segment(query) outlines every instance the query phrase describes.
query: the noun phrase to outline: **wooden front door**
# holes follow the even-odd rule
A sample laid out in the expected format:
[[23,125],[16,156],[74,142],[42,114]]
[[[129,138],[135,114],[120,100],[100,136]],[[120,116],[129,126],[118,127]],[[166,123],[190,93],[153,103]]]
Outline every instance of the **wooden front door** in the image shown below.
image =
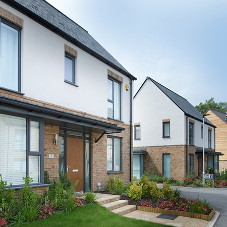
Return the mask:
[[67,178],[72,180],[73,184],[74,183],[78,180],[79,180],[78,184],[76,188],[76,191],[83,191],[83,139],[82,139],[67,137]]

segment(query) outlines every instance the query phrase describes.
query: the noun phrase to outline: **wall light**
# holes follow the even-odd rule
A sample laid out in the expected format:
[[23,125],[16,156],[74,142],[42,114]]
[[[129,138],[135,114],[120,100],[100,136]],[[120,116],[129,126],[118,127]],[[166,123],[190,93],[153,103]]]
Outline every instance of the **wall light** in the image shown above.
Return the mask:
[[55,134],[54,141],[53,139],[53,144],[56,145],[58,144],[58,134]]

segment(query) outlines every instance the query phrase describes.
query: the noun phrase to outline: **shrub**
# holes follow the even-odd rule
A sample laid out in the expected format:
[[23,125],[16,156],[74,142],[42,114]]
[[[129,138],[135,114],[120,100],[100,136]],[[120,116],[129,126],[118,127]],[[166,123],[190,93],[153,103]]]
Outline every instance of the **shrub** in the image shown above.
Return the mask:
[[39,217],[40,219],[44,219],[49,216],[51,216],[53,214],[53,210],[51,206],[49,205],[43,205],[40,210],[39,213]]
[[112,176],[110,176],[108,180],[105,182],[105,186],[104,190],[108,192],[110,192],[114,194],[122,195],[122,194],[125,190],[125,185],[123,180],[121,180],[119,175],[115,178]]
[[7,225],[7,224],[6,220],[2,217],[1,218],[1,213],[0,216],[0,227],[3,227]]
[[145,201],[141,203],[141,206],[144,207],[152,207],[152,204],[146,201]]
[[142,197],[146,198],[150,197],[152,187],[152,183],[149,181],[147,176],[143,175],[142,177],[141,175],[141,179],[139,183],[141,186],[142,184]]
[[141,186],[138,182],[134,181],[133,183],[126,192],[131,199],[139,200],[141,199],[142,191],[142,185],[143,187],[142,183]]
[[174,188],[173,197],[175,199],[181,198],[179,197],[182,195],[182,191],[176,188],[175,190]]
[[207,214],[208,212],[209,207],[209,203],[205,200],[201,200],[199,197],[195,200],[190,200],[190,212],[194,213],[198,213],[200,214],[204,213]]
[[174,205],[172,201],[163,201],[162,203],[158,205],[158,208],[169,210],[171,210],[171,209]]
[[170,178],[166,181],[170,184],[171,183],[177,183],[177,180],[171,177],[172,178]]
[[94,193],[90,191],[86,193],[85,199],[86,203],[94,203],[95,201],[96,193]]
[[157,200],[161,197],[162,193],[161,191],[157,186],[156,182],[152,182],[151,185],[150,194],[150,198],[151,196],[152,200],[156,201]]
[[83,205],[80,199],[78,198],[76,198],[75,201],[76,207],[82,207]]
[[165,182],[163,183],[162,194],[164,195],[165,199],[169,199],[173,196],[174,192],[174,191],[171,187],[170,189],[170,185],[169,185]]

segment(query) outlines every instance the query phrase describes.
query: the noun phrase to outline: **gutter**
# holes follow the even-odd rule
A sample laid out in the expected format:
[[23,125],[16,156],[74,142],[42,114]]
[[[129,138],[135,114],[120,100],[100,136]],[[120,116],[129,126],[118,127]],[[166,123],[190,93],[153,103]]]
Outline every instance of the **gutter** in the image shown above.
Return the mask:
[[132,77],[131,75],[130,82],[130,183],[132,180],[132,176],[131,178],[132,172],[132,168],[131,170],[132,166],[132,159],[131,161],[132,157]]
[[187,168],[188,170],[187,166],[188,167],[187,163],[188,155],[188,116],[186,116],[186,175],[188,173]]

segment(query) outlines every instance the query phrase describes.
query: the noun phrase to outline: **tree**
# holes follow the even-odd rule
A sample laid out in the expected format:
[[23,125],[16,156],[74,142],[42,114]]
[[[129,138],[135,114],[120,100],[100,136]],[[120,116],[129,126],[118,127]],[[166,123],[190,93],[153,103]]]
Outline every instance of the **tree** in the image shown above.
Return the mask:
[[205,103],[200,102],[199,105],[196,105],[195,108],[203,114],[208,110],[206,109],[210,109],[218,111],[223,113],[227,113],[227,102],[216,102],[215,103],[214,98],[211,97],[209,100],[205,100]]

